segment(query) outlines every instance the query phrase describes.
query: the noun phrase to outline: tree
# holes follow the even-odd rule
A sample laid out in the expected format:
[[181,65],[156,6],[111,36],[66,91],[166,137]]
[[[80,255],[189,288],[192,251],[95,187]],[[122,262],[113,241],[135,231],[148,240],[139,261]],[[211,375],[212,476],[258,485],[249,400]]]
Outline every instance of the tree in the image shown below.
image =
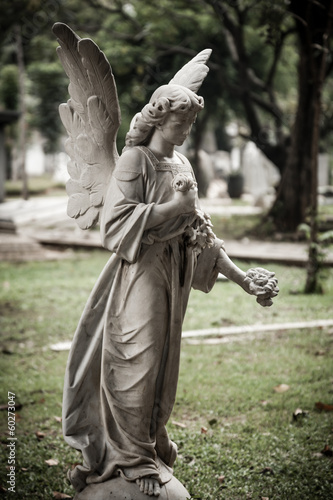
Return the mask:
[[[332,68],[331,63],[325,71],[321,71],[323,57],[331,58],[329,42],[332,28],[329,14],[331,0],[291,0],[285,7],[286,2],[269,2],[265,0],[254,2],[237,0],[226,2],[219,0],[206,0],[218,17],[225,32],[230,54],[237,71],[236,83],[227,83],[231,91],[238,96],[243,105],[250,132],[250,137],[269,159],[273,161],[281,171],[282,179],[275,203],[270,213],[276,229],[284,231],[295,231],[300,223],[305,220],[317,185],[315,169],[311,167],[318,148],[318,132],[320,109],[318,86],[322,87]],[[298,101],[295,121],[290,130],[285,127],[287,120],[277,99],[276,86],[276,74],[287,39],[292,36],[296,38],[299,56],[298,69]],[[255,10],[258,20],[258,27],[266,26],[273,52],[267,73],[262,77],[251,62],[245,40],[246,27],[251,23],[250,16]],[[271,139],[267,132],[272,128],[264,126],[263,111],[274,120],[274,133]]]
[[21,30],[19,25],[15,25],[15,35],[17,59],[19,82],[19,100],[20,104],[19,109],[20,110],[18,142],[18,168],[17,177],[22,179],[22,196],[25,200],[29,197],[26,171],[25,167],[26,147],[26,104],[25,81],[25,68],[22,43]]
[[[23,183],[22,195],[26,200],[28,196],[28,189],[25,162],[26,138],[28,134],[28,122],[29,110],[28,102],[31,94],[26,98],[29,88],[29,79],[27,75],[27,66],[31,60],[29,56],[30,45],[35,36],[40,33],[52,14],[52,1],[54,8],[55,0],[5,0],[1,4],[0,35],[1,54],[0,59],[0,74],[5,77],[0,84],[0,105],[10,110],[19,108],[20,116],[18,124],[11,127],[16,129],[14,135],[17,135],[17,158],[16,167],[12,173],[13,178],[21,178]],[[8,88],[8,81],[12,82],[12,89]],[[43,115],[49,123],[50,117]]]
[[[322,104],[322,94],[324,81],[332,67],[333,61],[328,61],[329,49],[329,38],[332,32],[333,4],[332,0],[302,3],[292,0],[290,6],[291,13],[295,14],[300,48],[299,77],[299,104],[296,117],[287,167],[281,185],[286,185],[285,189],[281,189],[279,198],[284,198],[287,208],[299,212],[299,218],[303,219],[307,212],[310,216],[311,232],[307,278],[305,290],[308,294],[317,291],[318,285],[318,270],[319,266],[317,232],[317,188],[318,168],[317,161],[319,149],[319,137],[320,119]],[[290,183],[299,188],[300,196],[300,203],[296,204],[288,196],[288,187]]]
[[[282,180],[276,201],[270,215],[279,231],[294,231],[306,217],[315,187],[315,177],[309,166],[314,154],[314,147],[303,147],[315,140],[312,136],[315,101],[318,95],[312,75],[317,75],[325,54],[325,70],[322,77],[319,94],[326,97],[325,106],[327,112],[323,116],[319,102],[318,108],[321,140],[327,143],[333,126],[333,113],[328,103],[330,98],[325,86],[332,69],[330,46],[331,28],[328,23],[330,0],[199,0],[160,0],[159,4],[137,0],[112,0],[106,2],[99,0],[72,0],[66,4],[58,3],[57,16],[49,16],[48,21],[24,41],[27,73],[32,78],[39,77],[50,69],[56,75],[55,39],[51,41],[51,24],[56,20],[66,22],[81,36],[90,36],[100,45],[112,65],[116,77],[123,115],[119,144],[123,144],[130,118],[140,110],[156,87],[165,82],[183,64],[203,48],[209,47],[214,50],[209,64],[211,71],[201,90],[206,102],[205,110],[199,115],[195,131],[197,145],[207,121],[212,121],[221,129],[233,118],[247,126],[241,128],[245,137],[254,141],[262,151],[281,170]],[[31,2],[40,8],[27,15],[30,2],[21,0],[25,6],[23,21],[26,29],[30,20],[40,12],[44,15],[46,3],[54,0]],[[45,89],[39,95],[38,109],[46,110],[46,100],[55,107],[59,95]],[[57,81],[57,88],[65,88],[66,84],[61,82],[59,73],[50,83]],[[8,7],[8,20],[13,19],[11,3]],[[38,126],[44,126],[41,119]]]
[[[249,137],[281,171],[282,179],[273,208],[270,213],[276,229],[284,231],[294,231],[311,214],[311,239],[306,289],[307,293],[317,289],[318,256],[317,249],[317,163],[320,137],[320,119],[322,111],[322,96],[324,84],[333,67],[330,39],[332,30],[333,0],[279,0],[273,3],[268,0],[193,0],[185,3],[179,0],[171,3],[165,0],[161,1],[158,19],[147,26],[147,19],[157,11],[149,12],[149,7],[141,8],[135,0],[130,4],[133,10],[125,12],[125,5],[119,0],[114,3],[113,12],[124,19],[130,19],[134,33],[132,38],[127,33],[127,42],[139,41],[143,49],[149,52],[147,38],[152,37],[154,49],[159,52],[154,64],[160,67],[169,54],[189,52],[188,44],[193,49],[198,42],[215,46],[212,68],[217,76],[215,80],[232,100],[241,103],[250,132]],[[287,119],[278,90],[278,78],[282,57],[291,41],[293,46],[298,48],[298,87],[296,113],[294,121]],[[169,37],[175,27],[182,37],[182,44],[176,44],[177,36]],[[171,19],[171,7],[173,8],[172,27],[165,31],[164,19]],[[205,9],[205,5],[211,7],[216,17],[212,20]],[[251,52],[251,31],[258,50]],[[202,126],[207,118],[207,113],[196,131],[199,138]],[[325,124],[326,130],[332,130],[332,116]],[[221,29],[219,33],[216,29],[216,19]],[[99,0],[89,0],[97,6]],[[253,36],[254,29],[258,31],[260,35]],[[203,38],[197,33],[205,33]],[[190,36],[195,31],[196,37]]]
[[[270,213],[276,229],[283,232],[296,230],[298,226],[307,216],[316,185],[316,176],[310,167],[314,156],[313,133],[314,127],[312,110],[315,106],[316,93],[313,75],[318,74],[323,54],[330,50],[329,0],[291,0],[287,2],[279,0],[273,3],[269,0],[221,0],[161,1],[158,7],[132,0],[131,5],[132,11],[124,14],[126,4],[119,0],[112,5],[117,6],[117,21],[122,18],[121,33],[116,31],[115,17],[110,17],[108,27],[112,38],[130,44],[138,43],[140,50],[146,55],[145,68],[154,77],[159,69],[160,79],[146,78],[147,88],[164,80],[165,68],[172,67],[170,55],[178,66],[182,54],[192,55],[203,47],[212,47],[211,75],[205,83],[206,95],[206,112],[198,118],[197,137],[207,118],[207,112],[218,121],[222,115],[222,109],[228,108],[229,117],[233,115],[247,123],[248,133],[244,134],[246,138],[251,139],[280,170],[282,178],[276,201]],[[326,56],[328,64],[321,84],[322,88],[332,68],[330,51]],[[326,130],[332,129],[332,115],[325,124]],[[291,91],[298,84],[296,98],[290,99]],[[99,0],[89,0],[97,6]],[[323,51],[324,37],[327,41]]]
[[296,116],[291,135],[291,142],[279,192],[272,213],[277,224],[283,229],[295,230],[300,223],[304,221],[311,211],[314,218],[317,210],[317,158],[319,150],[320,126],[320,119],[322,104],[322,92],[324,83],[332,68],[331,54],[329,44],[332,31],[332,14],[333,2],[329,0],[314,1],[310,0],[302,2],[291,0],[289,9],[295,20],[299,52],[298,79],[298,103]]

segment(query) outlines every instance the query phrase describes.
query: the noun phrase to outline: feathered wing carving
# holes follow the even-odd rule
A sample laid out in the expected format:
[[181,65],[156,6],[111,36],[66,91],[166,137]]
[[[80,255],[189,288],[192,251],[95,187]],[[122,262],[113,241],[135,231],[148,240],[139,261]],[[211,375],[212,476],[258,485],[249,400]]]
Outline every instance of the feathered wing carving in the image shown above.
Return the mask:
[[[116,146],[116,138],[120,123],[120,110],[116,86],[111,67],[104,54],[92,40],[86,38],[82,39],[73,32],[65,23],[54,23],[53,30],[59,43],[57,50],[59,57],[70,82],[68,87],[70,99],[59,107],[60,117],[69,135],[65,147],[70,159],[68,163],[68,170],[70,178],[66,186],[69,197],[67,213],[70,217],[75,218],[80,228],[88,229],[94,226],[99,220],[101,210],[103,206],[107,187],[119,155]],[[210,56],[212,50],[206,48],[179,70],[169,84],[178,84],[197,92],[208,72],[208,68],[205,64]]]
[[206,63],[210,56],[212,51],[211,49],[205,49],[199,53],[191,60],[180,69],[169,83],[170,84],[176,84],[181,85],[193,91],[193,92],[197,92],[201,85],[209,70],[205,63]]
[[59,44],[57,51],[62,64],[70,81],[69,88],[70,99],[59,107],[60,116],[69,136],[66,142],[66,151],[70,158],[68,165],[68,170],[70,177],[66,187],[69,196],[67,212],[70,217],[75,218],[80,228],[85,229],[92,227],[98,222],[107,187],[118,157],[116,138],[120,123],[120,110],[115,82],[110,65],[104,54],[91,39],[81,39],[66,25],[62,23],[56,23],[53,27],[53,32],[57,37]]

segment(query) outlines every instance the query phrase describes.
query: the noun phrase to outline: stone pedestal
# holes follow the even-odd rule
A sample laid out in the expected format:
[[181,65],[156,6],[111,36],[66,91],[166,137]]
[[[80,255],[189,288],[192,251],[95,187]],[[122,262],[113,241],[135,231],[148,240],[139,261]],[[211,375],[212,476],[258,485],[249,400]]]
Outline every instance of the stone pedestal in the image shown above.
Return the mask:
[[120,477],[109,480],[104,483],[88,485],[82,492],[75,494],[74,500],[146,500],[154,498],[160,500],[190,500],[190,495],[181,483],[174,477],[167,483],[161,487],[161,492],[158,497],[150,496],[140,492],[138,485],[134,482],[129,482]]

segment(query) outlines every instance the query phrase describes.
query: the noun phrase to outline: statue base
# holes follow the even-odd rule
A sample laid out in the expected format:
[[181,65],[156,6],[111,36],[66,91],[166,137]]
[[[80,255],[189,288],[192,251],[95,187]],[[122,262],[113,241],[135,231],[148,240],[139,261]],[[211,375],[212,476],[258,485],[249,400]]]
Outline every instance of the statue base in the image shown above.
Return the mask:
[[140,491],[138,485],[134,482],[127,481],[120,477],[118,477],[102,483],[88,485],[82,492],[75,494],[74,500],[146,500],[150,499],[167,500],[190,500],[191,496],[182,484],[174,477],[168,482],[161,487],[161,491],[159,497],[150,496],[145,494]]

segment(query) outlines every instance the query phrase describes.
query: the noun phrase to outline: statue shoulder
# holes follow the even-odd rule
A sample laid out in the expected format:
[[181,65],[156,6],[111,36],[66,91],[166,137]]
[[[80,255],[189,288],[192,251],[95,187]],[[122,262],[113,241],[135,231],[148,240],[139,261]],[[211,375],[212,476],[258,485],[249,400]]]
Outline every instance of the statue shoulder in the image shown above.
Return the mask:
[[118,180],[133,180],[137,178],[144,173],[145,169],[145,165],[146,161],[144,153],[137,147],[133,147],[123,152],[118,161],[113,176]]

